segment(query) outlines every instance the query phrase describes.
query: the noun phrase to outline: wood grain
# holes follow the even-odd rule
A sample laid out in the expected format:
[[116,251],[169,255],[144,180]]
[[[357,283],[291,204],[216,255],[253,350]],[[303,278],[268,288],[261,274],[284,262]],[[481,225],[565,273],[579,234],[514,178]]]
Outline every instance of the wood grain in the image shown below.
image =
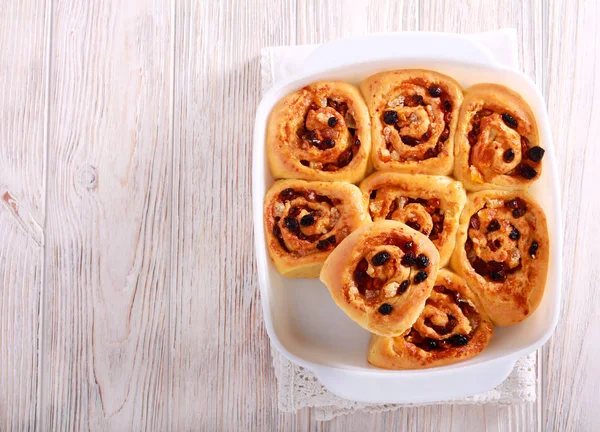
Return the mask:
[[286,430],[295,424],[292,415],[281,416],[277,409],[273,369],[258,295],[252,237],[250,202],[250,179],[251,141],[254,114],[260,95],[260,68],[258,54],[261,46],[289,43],[295,33],[295,5],[285,2],[260,1],[247,8],[243,0],[226,2],[179,1],[176,10],[176,65],[174,115],[174,190],[173,213],[179,215],[173,226],[173,265],[175,269],[171,310],[173,318],[172,405],[171,430]]
[[[0,430],[255,430],[332,431],[367,430],[496,431],[523,430],[597,431],[600,427],[594,408],[600,406],[600,374],[595,357],[600,336],[600,296],[596,289],[599,234],[595,221],[600,208],[597,196],[599,149],[595,143],[594,126],[600,122],[598,53],[600,8],[595,2],[526,0],[368,0],[242,1],[147,0],[88,2],[81,0],[0,0],[0,311]],[[476,32],[505,27],[517,27],[522,68],[544,91],[553,128],[565,217],[565,261],[563,314],[555,335],[539,354],[539,401],[521,406],[429,406],[379,414],[357,413],[321,423],[306,409],[290,414],[278,412],[275,379],[257,288],[249,207],[251,142],[254,115],[260,96],[259,50],[264,46],[315,43],[357,34],[409,30]]]
[[168,418],[167,391],[169,376],[170,214],[172,159],[171,111],[173,50],[171,3],[161,0],[142,2],[55,0],[53,4],[53,26],[49,130],[48,195],[46,237],[46,268],[43,385],[40,430],[165,430]]
[[34,428],[38,408],[39,366],[40,299],[43,279],[43,228],[45,209],[45,157],[46,93],[45,78],[48,66],[47,54],[49,25],[48,6],[44,1],[24,1],[19,4],[9,0],[0,2],[0,39],[2,47],[0,51],[0,431],[26,430]]
[[560,2],[544,11],[550,32],[560,37],[548,37],[544,48],[545,92],[551,121],[562,187],[565,244],[564,251],[563,304],[561,318],[553,338],[543,349],[541,406],[542,430],[580,431],[595,431],[600,429],[600,418],[597,411],[600,406],[600,370],[598,366],[598,343],[600,339],[600,294],[597,281],[600,275],[598,268],[600,234],[597,219],[600,209],[598,194],[600,174],[596,166],[600,159],[600,153],[594,128],[600,123],[600,66],[597,60],[600,49],[600,37],[596,29],[600,18],[600,7],[597,2]]

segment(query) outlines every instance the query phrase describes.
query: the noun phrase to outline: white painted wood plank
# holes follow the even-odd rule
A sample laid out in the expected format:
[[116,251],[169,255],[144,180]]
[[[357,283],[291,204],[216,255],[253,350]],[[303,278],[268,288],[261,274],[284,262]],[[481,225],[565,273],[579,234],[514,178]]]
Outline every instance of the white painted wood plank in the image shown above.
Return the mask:
[[600,66],[597,59],[600,52],[600,38],[597,27],[600,20],[600,5],[596,2],[579,1],[575,2],[555,2],[544,5],[549,37],[544,52],[544,68],[546,72],[546,92],[562,186],[565,242],[564,248],[563,305],[561,318],[553,338],[543,349],[544,363],[542,379],[542,430],[581,431],[600,431],[600,418],[597,412],[600,405],[600,369],[598,365],[598,344],[600,340],[600,292],[598,288],[598,267],[600,235],[597,221],[600,208],[598,189],[600,174],[596,166],[600,158],[595,129],[600,122]]
[[142,2],[55,0],[53,6],[53,27],[49,129],[48,196],[47,204],[45,314],[42,416],[40,430],[165,430],[168,422],[169,333],[171,185],[172,169],[171,99],[173,55],[171,2],[158,0]]
[[298,416],[280,414],[277,407],[275,381],[267,337],[264,327],[257,285],[251,226],[250,195],[251,138],[255,111],[260,97],[260,74],[259,53],[262,46],[294,43],[296,30],[296,2],[257,1],[250,5],[244,1],[202,2],[183,0],[177,2],[174,104],[174,197],[172,213],[179,216],[173,223],[173,258],[174,277],[171,301],[173,341],[171,430],[306,430],[305,414]]
[[33,430],[36,423],[36,413],[38,408],[40,305],[43,269],[43,235],[45,184],[45,153],[44,136],[46,97],[45,78],[48,72],[47,35],[49,28],[48,6],[47,2],[0,0],[0,7],[0,107],[0,431]]

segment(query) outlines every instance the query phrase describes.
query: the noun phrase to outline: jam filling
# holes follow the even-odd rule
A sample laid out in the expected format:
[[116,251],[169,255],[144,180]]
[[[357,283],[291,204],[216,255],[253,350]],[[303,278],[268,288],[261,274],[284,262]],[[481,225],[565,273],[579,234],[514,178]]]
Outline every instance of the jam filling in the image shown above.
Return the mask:
[[[433,98],[439,99],[439,108],[444,114],[443,118],[446,125],[437,142],[434,147],[427,149],[423,155],[422,160],[433,158],[443,151],[444,146],[449,137],[449,125],[452,119],[452,103],[449,96],[442,88],[435,85],[428,85],[424,80],[416,79],[409,83],[426,88],[427,93]],[[381,119],[384,124],[394,127],[398,133],[402,142],[406,145],[413,147],[428,142],[432,134],[432,130],[431,126],[421,136],[401,135],[401,129],[402,125],[398,125],[399,118],[397,112],[392,108],[384,111]],[[404,96],[403,106],[408,107],[416,107],[420,106],[425,107],[429,105],[420,94],[414,94],[409,96]],[[387,141],[386,148],[389,152],[394,151],[393,143]],[[403,160],[401,155],[399,160]]]
[[[282,221],[283,228],[289,231],[300,240],[307,241],[311,243],[318,242],[316,246],[319,251],[328,251],[334,249],[337,243],[335,235],[323,238],[324,234],[307,235],[302,232],[301,227],[313,226],[322,215],[320,210],[313,209],[308,206],[295,206],[290,208],[286,217],[275,217],[275,222],[272,233],[279,243],[283,250],[289,253],[290,251],[284,241],[280,225]],[[342,202],[336,198],[332,199],[327,196],[319,194],[311,190],[295,190],[291,188],[287,188],[280,192],[279,197],[283,203],[302,197],[309,202],[325,203],[333,208]],[[298,215],[305,209],[308,213],[298,220]]]
[[[427,351],[446,350],[451,348],[455,348],[467,345],[480,325],[480,318],[478,313],[475,309],[467,300],[463,299],[460,293],[452,290],[442,285],[435,285],[433,291],[447,295],[460,309],[464,317],[468,319],[471,326],[471,332],[468,334],[451,334],[454,330],[458,323],[458,318],[452,315],[447,315],[448,320],[445,326],[438,326],[433,324],[428,317],[424,321],[425,325],[435,331],[439,338],[431,338],[422,336],[414,327],[404,336],[406,341],[415,345],[421,349]],[[431,298],[426,301],[426,305],[436,306],[435,302]]]
[[[330,117],[327,121],[327,126],[323,129],[318,129],[310,130],[307,126],[307,122],[308,112],[313,111],[317,111],[321,108],[316,104],[312,102],[305,118],[304,125],[297,133],[300,140],[323,151],[336,147],[336,143],[335,139],[338,135],[334,129],[338,124],[339,120],[335,117]],[[335,161],[324,163],[321,169],[323,171],[337,171],[349,165],[360,149],[361,143],[356,134],[356,128],[348,127],[348,121],[346,125],[351,136],[351,144],[348,148],[341,152]],[[329,98],[327,100],[327,106],[335,110],[345,119],[354,124],[354,119],[348,111],[348,106],[346,102],[338,102]],[[311,163],[309,160],[303,159],[299,162],[304,166],[310,167]]]
[[[506,173],[506,175],[516,175],[526,179],[530,180],[536,177],[539,172],[530,164],[533,163],[536,167],[540,163],[545,152],[540,146],[531,146],[530,142],[525,136],[521,136],[521,147],[522,161],[512,170]],[[475,113],[471,120],[471,129],[467,136],[468,141],[470,145],[469,160],[469,165],[473,165],[472,154],[472,150],[479,138],[481,131],[481,122],[482,118],[492,115],[494,111],[488,108],[484,108]],[[513,116],[508,113],[502,113],[501,117],[503,122],[509,127],[518,132],[518,122]],[[512,149],[508,149],[503,155],[503,159],[507,164],[514,160],[515,154]],[[526,163],[526,158],[530,161]]]

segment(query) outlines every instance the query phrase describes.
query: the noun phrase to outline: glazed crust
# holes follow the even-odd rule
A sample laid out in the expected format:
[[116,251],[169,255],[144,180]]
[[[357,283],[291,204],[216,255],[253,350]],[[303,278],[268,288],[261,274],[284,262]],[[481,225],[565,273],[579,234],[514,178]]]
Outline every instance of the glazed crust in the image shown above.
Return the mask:
[[438,273],[435,286],[422,313],[412,327],[400,336],[391,338],[372,335],[368,352],[368,361],[374,366],[387,369],[420,369],[446,365],[466,360],[476,356],[486,347],[494,332],[491,322],[474,294],[461,277],[443,268]]
[[364,178],[370,166],[369,159],[371,143],[369,114],[363,98],[356,86],[341,82],[316,82],[285,97],[274,107],[269,120],[266,145],[270,168],[274,178],[294,178],[310,180],[358,182]]
[[440,253],[440,267],[446,266],[454,249],[456,234],[458,228],[459,218],[466,201],[466,194],[461,183],[444,176],[414,175],[389,172],[376,172],[361,182],[360,186],[366,206],[373,221],[391,219],[410,224],[413,228],[428,236]]
[[468,195],[468,200],[461,216],[455,251],[451,259],[451,265],[466,281],[479,298],[483,306],[495,325],[502,326],[512,325],[522,321],[530,315],[538,306],[544,293],[549,257],[549,239],[545,215],[535,200],[527,192],[513,191],[483,191]]
[[[539,137],[536,121],[530,107],[519,94],[503,86],[495,84],[477,84],[465,90],[465,97],[460,111],[455,140],[455,160],[454,175],[470,191],[489,189],[524,190],[541,175],[542,168],[541,158],[544,152],[539,146]],[[537,148],[532,153],[531,148]]]
[[[390,336],[399,335],[413,324],[421,312],[434,284],[439,265],[439,254],[431,241],[420,233],[397,221],[385,220],[363,226],[352,233],[335,249],[327,259],[321,271],[320,279],[328,288],[336,304],[351,318],[364,328],[379,335]],[[411,265],[406,262],[408,256],[413,258],[423,254],[427,259],[426,266]],[[377,259],[386,254],[388,259],[382,261]]]
[[332,250],[349,234],[358,227],[370,221],[362,200],[361,192],[356,186],[342,182],[309,182],[301,180],[279,180],[274,183],[265,196],[264,205],[264,220],[268,250],[272,260],[278,270],[283,276],[297,278],[317,278],[323,263]]
[[[454,135],[457,123],[459,109],[463,98],[462,91],[458,83],[450,77],[432,71],[415,69],[383,72],[367,78],[359,85],[368,105],[372,124],[372,160],[376,170],[390,170],[408,173],[415,173],[447,175],[452,173],[454,154]],[[385,121],[386,112],[396,112],[397,122]]]

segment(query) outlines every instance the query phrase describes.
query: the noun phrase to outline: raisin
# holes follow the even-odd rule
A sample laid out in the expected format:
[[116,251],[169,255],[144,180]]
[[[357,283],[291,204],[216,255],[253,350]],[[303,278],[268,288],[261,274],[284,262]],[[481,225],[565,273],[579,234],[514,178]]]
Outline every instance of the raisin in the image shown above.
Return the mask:
[[429,86],[428,92],[431,97],[440,97],[442,93],[442,89],[440,87],[436,86],[431,86],[430,88]]
[[420,95],[416,94],[412,96],[412,102],[413,106],[418,106],[422,104],[423,102],[423,97]]
[[428,274],[424,271],[420,270],[415,276],[414,279],[414,283],[418,284],[424,281],[428,278]]
[[429,349],[433,350],[439,348],[439,344],[436,340],[429,338],[427,338],[426,341],[426,345]]
[[310,165],[309,161],[305,160],[301,160],[300,163],[304,166],[308,167]]
[[357,150],[361,145],[361,143],[360,139],[356,138],[353,144],[353,148],[354,146]]
[[348,128],[348,130],[351,136],[354,136],[356,131],[356,129],[352,128]]
[[295,232],[299,230],[299,226],[298,222],[295,218],[287,216],[284,220],[284,224],[290,231]]
[[450,101],[446,100],[443,102],[443,106],[444,112],[447,112],[451,110],[452,108],[452,103]]
[[508,113],[504,113],[503,115],[502,113],[502,119],[506,125],[510,127],[511,128],[515,129],[518,127],[518,123],[516,119],[509,114]]
[[408,289],[409,285],[409,280],[404,280],[400,285],[397,291],[397,295],[403,294]]
[[273,235],[278,238],[281,238],[282,236],[280,228],[278,225],[274,225],[273,230]]
[[475,214],[471,216],[470,221],[470,225],[472,228],[477,230],[480,229],[480,220],[478,215],[476,214]]
[[424,269],[429,266],[430,262],[429,258],[425,255],[423,254],[419,254],[416,259],[416,262],[417,268],[422,269]]
[[527,153],[528,158],[532,161],[537,163],[541,161],[545,153],[545,150],[539,146],[535,146],[535,147],[530,148]]
[[515,156],[515,154],[513,150],[511,149],[509,149],[505,151],[503,155],[503,160],[507,163],[509,163],[513,161]]
[[287,201],[292,199],[295,198],[296,194],[294,190],[291,188],[285,188],[279,195],[280,199]]
[[330,117],[328,120],[328,126],[332,128],[336,126],[338,122],[338,119],[335,117]]
[[428,131],[424,133],[421,138],[424,141],[426,141],[430,138],[430,134],[431,135],[429,131]]
[[440,141],[444,142],[448,139],[449,135],[449,129],[447,126],[442,133],[440,137]]
[[372,264],[375,266],[381,266],[385,264],[389,261],[391,257],[389,253],[387,251],[383,251],[374,255],[372,259]]
[[381,305],[378,310],[380,314],[384,315],[388,315],[392,312],[393,308],[390,304],[385,303]]
[[305,215],[301,218],[300,223],[303,226],[312,226],[315,222],[314,216],[312,214],[308,214],[306,215]]
[[518,240],[520,237],[520,233],[518,229],[517,228],[513,228],[509,235],[509,238],[512,240]]
[[465,335],[460,334],[456,334],[447,339],[449,340],[448,341],[451,345],[456,346],[466,346],[469,341],[468,337]]
[[406,135],[405,135],[401,137],[402,142],[407,145],[410,146],[415,146],[421,143],[421,141],[413,137]]
[[517,208],[519,209],[514,209],[512,210],[512,214],[514,218],[519,218],[523,216],[526,212],[526,209],[522,208]]
[[493,219],[488,225],[487,227],[487,231],[490,232],[496,231],[500,229],[500,225],[497,219]]
[[355,278],[357,282],[365,282],[369,280],[370,278],[370,276],[364,271],[357,271],[355,274]]
[[397,124],[398,120],[398,113],[395,111],[385,111],[383,117],[384,122],[389,125]]
[[487,263],[483,260],[479,258],[476,258],[474,262],[471,264],[474,270],[479,274],[483,276],[487,275],[489,271]]
[[419,223],[410,221],[407,221],[405,224],[413,229],[417,231],[419,231],[421,227]]
[[413,250],[412,249],[414,244],[412,241],[407,241],[409,242],[404,243],[401,247],[402,250],[406,253]]
[[403,257],[401,260],[401,264],[406,267],[410,267],[416,264],[416,259],[415,255],[411,252],[407,252]]
[[321,250],[325,250],[329,248],[329,243],[321,240],[317,245],[317,249]]
[[334,140],[329,138],[322,141],[318,147],[320,148],[318,149],[324,150],[332,148],[335,146],[335,142]]
[[499,270],[500,271],[491,271],[489,274],[490,278],[494,281],[499,282],[504,282],[506,279],[506,275],[503,271]]
[[538,250],[539,246],[537,242],[535,241],[533,241],[530,246],[529,251],[529,255],[533,258],[535,258],[535,256]]
[[375,199],[377,194],[377,189],[375,189],[371,191],[370,195],[370,199]]
[[522,164],[518,166],[517,167],[516,171],[518,175],[526,179],[530,180],[536,177],[537,173],[535,169],[530,166],[526,164]]
[[339,155],[337,162],[339,167],[344,167],[348,165],[351,161],[353,156],[351,150],[352,149],[347,149]]

